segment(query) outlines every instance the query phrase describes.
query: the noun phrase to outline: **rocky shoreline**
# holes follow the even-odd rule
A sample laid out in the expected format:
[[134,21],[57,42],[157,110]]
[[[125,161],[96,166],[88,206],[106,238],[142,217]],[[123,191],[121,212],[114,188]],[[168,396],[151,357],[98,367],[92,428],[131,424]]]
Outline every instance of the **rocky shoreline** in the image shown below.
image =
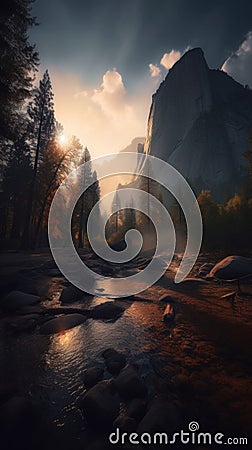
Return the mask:
[[[0,387],[1,434],[9,443],[5,450],[27,448],[49,449],[59,445],[64,449],[102,450],[108,448],[135,448],[128,443],[118,447],[109,444],[108,435],[118,429],[124,433],[162,432],[169,428],[169,432],[187,428],[191,420],[197,419],[205,430],[220,430],[224,433],[248,434],[249,408],[245,403],[251,372],[249,361],[249,347],[239,351],[243,343],[242,336],[237,336],[233,356],[227,342],[229,330],[242,328],[245,342],[251,320],[251,299],[243,295],[233,305],[230,299],[219,300],[230,288],[228,284],[212,283],[206,279],[213,266],[202,257],[191,278],[177,287],[172,283],[172,270],[156,285],[140,296],[113,301],[105,298],[98,300],[70,285],[62,276],[47,255],[40,258],[27,258],[24,266],[15,273],[14,264],[2,264],[3,273],[0,325],[3,346],[0,350],[1,358],[11,345],[19,339],[27,338],[46,339],[52,342],[53,336],[68,338],[72,331],[94,326],[99,340],[100,351],[92,346],[92,362],[78,372],[80,392],[74,407],[79,413],[83,429],[74,440],[67,432],[56,427],[45,416],[45,398],[40,403],[36,394],[8,380],[8,370],[2,372]],[[127,352],[117,340],[118,335],[111,335],[112,347],[106,347],[107,336],[102,346],[102,332],[114,326],[120,328],[129,319],[136,323],[140,338],[145,333],[145,341],[139,343],[139,354],[145,354],[141,360],[136,356],[138,343],[133,340]],[[251,286],[247,281],[246,290],[250,292]],[[229,405],[232,416],[226,409]],[[91,264],[96,262],[89,256]],[[174,261],[174,269],[179,261]],[[238,314],[239,304],[242,311]]]

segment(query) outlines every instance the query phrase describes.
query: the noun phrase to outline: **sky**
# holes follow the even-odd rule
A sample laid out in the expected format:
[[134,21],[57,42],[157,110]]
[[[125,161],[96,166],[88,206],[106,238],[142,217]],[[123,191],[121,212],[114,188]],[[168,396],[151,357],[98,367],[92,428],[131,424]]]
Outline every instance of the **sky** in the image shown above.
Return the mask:
[[35,43],[40,56],[40,66],[38,77],[40,77],[45,69],[49,70],[53,86],[56,117],[62,124],[66,135],[76,135],[81,141],[83,145],[88,147],[93,157],[124,149],[136,136],[145,136],[151,98],[168,71],[184,52],[191,48],[199,47],[203,49],[209,67],[225,70],[239,82],[252,86],[252,1],[214,0],[207,2],[200,0],[71,0],[36,0],[33,7],[33,13],[37,18],[39,25],[30,31],[31,41]]

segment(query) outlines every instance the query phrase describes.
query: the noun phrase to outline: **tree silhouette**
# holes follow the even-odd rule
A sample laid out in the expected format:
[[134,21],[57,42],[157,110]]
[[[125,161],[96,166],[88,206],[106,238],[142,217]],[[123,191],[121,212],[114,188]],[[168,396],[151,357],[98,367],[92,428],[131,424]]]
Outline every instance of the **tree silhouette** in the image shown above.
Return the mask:
[[48,71],[46,70],[40,83],[38,88],[36,89],[34,99],[28,106],[28,115],[30,119],[29,126],[32,155],[34,159],[32,180],[30,187],[30,193],[28,202],[23,240],[23,247],[31,246],[31,221],[35,190],[35,185],[40,158],[50,139],[55,138],[56,128],[56,123],[54,115],[53,93],[50,79]]
[[0,102],[1,106],[0,111],[0,137],[13,140],[16,135],[16,126],[19,119],[20,109],[24,100],[30,95],[35,71],[38,64],[38,55],[33,45],[29,44],[28,28],[35,24],[35,20],[31,14],[31,0],[10,0],[1,2],[0,7]]

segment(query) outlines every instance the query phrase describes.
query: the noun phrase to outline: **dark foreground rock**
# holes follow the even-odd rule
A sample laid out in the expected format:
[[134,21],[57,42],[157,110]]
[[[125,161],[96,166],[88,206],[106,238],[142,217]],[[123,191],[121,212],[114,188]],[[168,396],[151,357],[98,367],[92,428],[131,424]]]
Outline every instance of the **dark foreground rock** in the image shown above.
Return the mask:
[[113,427],[114,429],[119,428],[121,432],[131,433],[135,431],[137,427],[137,422],[134,418],[130,417],[125,414],[121,413],[115,420],[113,424]]
[[198,275],[199,277],[203,277],[203,278],[210,273],[211,270],[213,269],[214,265],[213,263],[205,263],[199,268]]
[[225,280],[235,280],[241,278],[251,275],[252,278],[252,258],[248,258],[240,256],[229,256],[222,260],[213,267],[209,274],[210,277],[214,277],[218,279]]
[[30,400],[20,396],[15,396],[7,400],[0,408],[0,422],[1,444],[1,448],[4,450],[33,450],[31,449],[43,450],[46,446],[46,438],[45,425],[42,421],[38,406],[36,405]]
[[172,295],[166,294],[162,295],[159,299],[159,302],[166,304],[167,303],[174,304],[179,303],[179,299],[176,297]]
[[147,401],[144,399],[138,398],[134,398],[136,399],[131,400],[127,407],[127,412],[129,416],[136,419],[137,420],[141,420],[145,414],[147,410]]
[[63,303],[72,303],[77,302],[83,300],[84,296],[87,296],[88,294],[74,286],[69,286],[65,288],[64,288],[60,296],[60,301]]
[[96,306],[92,309],[90,310],[88,314],[90,318],[97,319],[115,320],[121,316],[124,312],[124,308],[117,304],[113,302],[106,302]]
[[142,398],[147,396],[148,394],[147,388],[143,380],[136,370],[131,364],[122,369],[120,373],[115,380],[115,385],[119,392],[122,397],[126,399],[135,398]]
[[47,335],[48,334],[52,334],[62,332],[69,329],[81,324],[86,320],[85,316],[81,314],[67,314],[67,315],[52,319],[43,324],[40,328],[40,333],[43,334]]
[[33,305],[39,303],[42,299],[38,296],[22,292],[23,291],[12,291],[1,301],[0,306],[4,311],[12,312],[27,306]]
[[166,322],[172,322],[175,318],[176,314],[174,306],[168,303],[166,306],[166,307],[163,314],[163,321]]
[[96,385],[97,383],[103,379],[104,371],[104,369],[99,367],[94,367],[86,369],[83,373],[83,378],[84,384],[87,389],[89,389]]
[[105,364],[108,371],[110,373],[113,375],[118,375],[123,367],[125,367],[127,362],[125,355],[120,352],[119,352],[112,348],[108,348],[110,349],[105,350],[102,355],[103,356],[105,360]]
[[186,278],[182,281],[179,283],[179,287],[195,287],[203,285],[207,285],[208,283],[209,282],[201,278],[191,277],[190,278]]
[[161,396],[154,399],[148,411],[141,421],[138,427],[137,432],[141,434],[142,433],[146,432],[151,434],[157,432],[166,432],[171,433],[171,431],[182,425],[182,420],[181,413],[178,407],[174,404],[172,404],[167,400]]
[[96,428],[101,429],[110,429],[114,421],[119,414],[120,406],[120,400],[114,386],[112,382],[106,381],[101,381],[89,390],[79,403],[79,406],[82,411],[85,418],[89,425]]

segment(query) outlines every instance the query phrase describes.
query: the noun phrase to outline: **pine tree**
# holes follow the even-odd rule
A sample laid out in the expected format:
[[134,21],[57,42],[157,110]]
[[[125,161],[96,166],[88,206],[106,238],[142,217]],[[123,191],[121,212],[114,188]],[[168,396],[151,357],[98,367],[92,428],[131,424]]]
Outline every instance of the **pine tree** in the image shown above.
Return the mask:
[[30,44],[28,34],[28,28],[35,24],[35,20],[31,14],[31,0],[10,0],[1,2],[0,7],[0,102],[1,106],[0,111],[0,136],[3,138],[14,139],[16,128],[20,112],[20,107],[25,99],[30,96],[34,74],[38,64],[38,55],[33,45]]
[[40,83],[38,88],[36,89],[34,99],[28,106],[29,126],[32,155],[34,159],[33,168],[33,175],[31,183],[30,192],[26,216],[26,220],[23,238],[23,247],[28,247],[31,243],[31,223],[32,213],[35,191],[35,187],[39,163],[41,156],[47,145],[50,139],[54,139],[56,132],[56,123],[54,115],[54,108],[52,87],[48,71],[46,70]]
[[[7,164],[4,169],[2,186],[4,203],[2,207],[4,206],[4,211],[2,211],[2,229],[6,231],[6,227],[7,223],[10,223],[10,238],[19,238],[21,234],[24,225],[23,220],[23,211],[27,202],[27,196],[32,174],[32,170],[30,152],[26,134],[25,133],[17,138],[11,146],[9,151]],[[9,216],[13,217],[9,222]]]
[[[36,186],[36,197],[34,217],[35,226],[34,245],[35,247],[39,242],[43,229],[42,225],[44,222],[47,226],[47,220],[52,199],[56,191],[65,178],[67,177],[71,170],[71,166],[76,163],[80,156],[82,150],[82,146],[79,141],[74,135],[64,144],[60,143],[57,138],[49,141],[42,154],[38,171]],[[59,125],[58,129],[63,133],[63,128]]]
[[[89,212],[92,208],[92,191],[90,187],[80,198],[78,203],[79,205],[79,219],[78,242],[78,247],[83,249],[84,243],[84,234],[86,230],[86,226]],[[82,169],[82,174],[81,185],[86,187],[92,183],[93,179],[93,175],[91,169],[91,165],[85,165]],[[88,151],[87,146],[84,150],[80,163],[80,165],[89,162],[91,158],[89,150]]]

